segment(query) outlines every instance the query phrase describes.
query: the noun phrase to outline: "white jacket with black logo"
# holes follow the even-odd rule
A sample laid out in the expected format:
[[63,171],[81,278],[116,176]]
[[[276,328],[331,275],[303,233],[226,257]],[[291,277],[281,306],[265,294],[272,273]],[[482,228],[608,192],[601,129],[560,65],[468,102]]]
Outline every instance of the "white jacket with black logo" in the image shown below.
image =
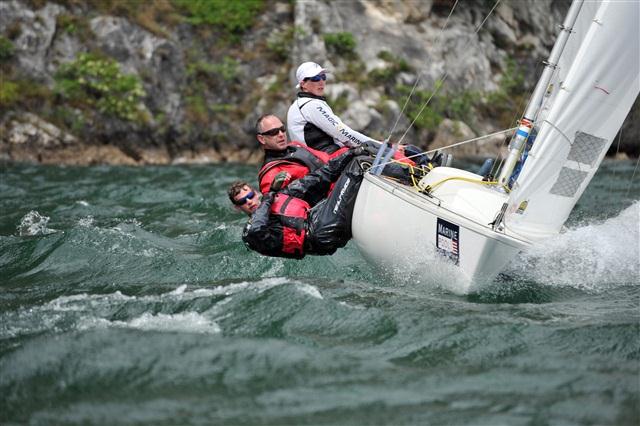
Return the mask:
[[304,143],[311,148],[331,153],[344,146],[356,146],[372,139],[352,129],[341,121],[334,113],[324,97],[317,96],[301,91],[288,110],[287,119],[288,135],[290,140]]

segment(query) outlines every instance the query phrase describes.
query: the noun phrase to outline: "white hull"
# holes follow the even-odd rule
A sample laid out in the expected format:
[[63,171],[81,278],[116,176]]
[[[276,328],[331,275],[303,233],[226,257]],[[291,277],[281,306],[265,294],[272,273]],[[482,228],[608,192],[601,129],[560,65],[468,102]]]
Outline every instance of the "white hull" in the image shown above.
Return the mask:
[[[527,242],[493,230],[490,224],[506,200],[506,195],[477,183],[482,177],[460,170],[441,166],[433,170],[424,180],[428,185],[450,179],[439,185],[432,193],[432,197],[419,193],[416,188],[406,186],[380,176],[366,175],[355,203],[352,228],[354,241],[364,257],[375,266],[396,276],[410,276],[412,280],[432,282],[437,285],[447,285],[460,292],[467,292],[474,286],[492,280],[519,251],[528,246]],[[476,180],[471,182],[463,179]]]
[[[510,195],[484,185],[479,175],[447,167],[434,168],[422,181],[430,188],[429,196],[421,194],[417,189],[400,185],[382,177],[366,175],[356,202],[353,219],[353,237],[362,254],[374,264],[398,274],[417,272],[412,278],[427,279],[434,276],[434,282],[464,281],[472,285],[493,279],[522,248],[558,233],[595,173],[640,91],[640,39],[638,35],[638,17],[640,13],[640,1],[590,1],[574,0],[542,75],[510,145],[510,153],[503,165],[498,181],[508,182],[534,123],[537,135]],[[504,212],[505,229],[490,225],[500,212]],[[454,260],[445,263],[443,253]]]

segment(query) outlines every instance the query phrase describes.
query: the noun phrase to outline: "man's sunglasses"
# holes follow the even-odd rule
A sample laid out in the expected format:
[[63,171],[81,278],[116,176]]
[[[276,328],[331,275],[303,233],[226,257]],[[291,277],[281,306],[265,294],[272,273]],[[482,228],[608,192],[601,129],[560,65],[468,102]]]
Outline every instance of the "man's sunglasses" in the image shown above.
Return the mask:
[[248,193],[248,194],[241,198],[237,200],[234,200],[234,204],[237,206],[241,206],[245,204],[248,200],[253,199],[255,195],[256,195],[254,191],[252,191]]
[[276,128],[275,128],[259,133],[259,135],[267,136],[271,136],[270,137],[278,135],[280,131],[281,132],[286,133],[286,130],[284,124],[283,126]]
[[315,82],[324,81],[328,78],[327,77],[325,73],[322,73],[315,76],[307,78],[306,78],[302,81],[310,81]]

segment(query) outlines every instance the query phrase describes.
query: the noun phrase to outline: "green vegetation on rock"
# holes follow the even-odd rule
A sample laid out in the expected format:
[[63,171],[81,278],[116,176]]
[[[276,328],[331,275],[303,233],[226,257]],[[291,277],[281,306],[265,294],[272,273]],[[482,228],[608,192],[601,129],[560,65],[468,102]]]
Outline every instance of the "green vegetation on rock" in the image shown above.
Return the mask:
[[62,65],[55,74],[56,84],[56,91],[69,101],[79,106],[90,107],[95,106],[101,113],[129,121],[143,118],[139,106],[145,94],[142,84],[137,75],[126,75],[121,72],[118,63],[114,60],[98,56],[94,54],[80,54],[75,61]]
[[15,48],[12,42],[7,38],[3,36],[0,36],[0,62],[4,62],[10,60],[14,56],[15,52]]
[[75,15],[67,14],[61,14],[57,16],[56,23],[57,28],[61,31],[75,36],[84,41],[91,37],[91,31],[88,24],[87,20],[82,18]]
[[336,33],[326,33],[324,36],[324,41],[327,51],[333,54],[343,56],[349,58],[357,57],[356,51],[357,43],[352,33],[348,32],[338,32]]
[[[481,96],[476,92],[472,91],[465,91],[454,93],[443,93],[439,90],[430,91],[415,89],[411,97],[411,100],[407,106],[406,113],[410,120],[415,120],[414,124],[417,128],[435,131],[444,118],[465,122],[468,124],[472,124],[475,109],[479,104]],[[404,101],[411,91],[411,86],[398,85],[396,89]],[[436,83],[437,90],[439,83]]]
[[252,26],[255,18],[262,10],[264,5],[262,0],[238,0],[234,1],[224,0],[172,0],[175,4],[187,11],[188,15],[187,21],[194,25],[212,25],[223,29],[233,34],[238,34],[243,32]]
[[235,59],[229,56],[224,56],[220,62],[216,63],[211,63],[201,60],[191,63],[187,65],[187,76],[196,76],[209,77],[213,76],[222,78],[225,82],[230,82],[238,78],[239,72],[239,62]]
[[489,115],[499,120],[501,126],[506,128],[512,126],[524,109],[527,99],[527,94],[524,88],[524,76],[522,72],[518,67],[516,61],[509,57],[506,62],[506,67],[501,78],[498,90],[487,94],[485,108]]
[[0,85],[0,108],[4,109],[16,104],[19,98],[19,88],[18,84],[12,81],[3,81]]
[[381,51],[378,55],[378,57],[388,63],[384,68],[378,68],[369,72],[369,77],[374,84],[386,84],[393,83],[400,72],[409,72],[413,71],[412,67],[403,59],[395,56],[387,51]]
[[293,48],[293,43],[296,36],[302,37],[306,35],[306,31],[303,28],[295,26],[288,26],[281,30],[275,31],[267,38],[267,49],[276,60],[284,61],[288,59],[290,52]]
[[13,77],[9,74],[3,75],[3,79],[0,85],[0,109],[7,110],[17,108],[23,108],[32,111],[46,107],[50,104],[52,97],[51,91],[44,84],[28,79],[17,78]]

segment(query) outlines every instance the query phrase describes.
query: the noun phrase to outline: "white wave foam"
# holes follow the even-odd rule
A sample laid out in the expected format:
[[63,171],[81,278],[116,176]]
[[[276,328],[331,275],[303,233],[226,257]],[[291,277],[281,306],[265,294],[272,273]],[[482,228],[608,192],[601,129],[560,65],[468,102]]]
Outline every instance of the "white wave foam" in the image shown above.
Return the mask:
[[222,332],[220,326],[215,322],[210,320],[201,314],[194,312],[188,312],[177,314],[152,314],[146,313],[138,317],[126,322],[113,322],[117,326],[145,330],[168,331],[178,331],[194,333],[215,334]]
[[406,256],[406,261],[401,265],[392,268],[379,270],[386,277],[397,287],[402,287],[406,294],[412,293],[422,295],[426,291],[440,289],[461,295],[469,292],[471,283],[454,263],[442,256],[436,251],[435,247],[427,246],[421,251],[416,250],[409,252]]
[[295,285],[296,289],[315,298],[319,299],[323,299],[323,298],[319,290],[314,286],[308,284],[302,283],[295,283]]
[[69,296],[62,296],[42,306],[37,314],[56,319],[59,312],[73,313],[77,316],[76,323],[78,329],[83,330],[98,328],[118,327],[123,328],[134,328],[144,330],[155,330],[178,331],[202,333],[217,333],[221,331],[218,324],[198,312],[186,312],[174,314],[157,314],[145,313],[138,317],[127,321],[112,321],[95,315],[102,308],[107,308],[112,305],[120,305],[130,301],[143,303],[156,302],[161,299],[181,297],[185,294],[186,285],[182,285],[173,291],[160,295],[138,297],[124,295],[119,291],[110,294],[90,295],[85,293]]
[[20,224],[17,226],[17,230],[20,236],[28,236],[45,235],[57,232],[55,229],[51,229],[47,227],[50,217],[42,215],[36,211],[32,210],[22,217]]
[[272,278],[266,278],[259,281],[247,282],[246,281],[212,288],[203,288],[194,290],[192,294],[198,297],[207,296],[214,296],[223,295],[228,296],[239,293],[244,291],[251,290],[259,292],[263,292],[275,287],[287,284],[291,285],[292,284],[299,286],[306,286],[302,283],[293,281],[291,279],[284,277],[274,277]]
[[82,227],[91,227],[94,223],[94,217],[90,215],[88,217],[82,218],[78,220],[78,225]]
[[91,295],[84,293],[68,296],[61,296],[45,304],[43,308],[55,311],[82,311],[95,308],[100,305],[105,305],[113,303],[120,303],[124,301],[135,299],[135,296],[128,296],[124,295],[119,291],[108,294],[99,294]]
[[[116,321],[109,319],[113,312],[119,310],[125,305],[143,307],[160,303],[182,302],[215,296],[229,296],[245,292],[261,293],[275,287],[287,285],[312,297],[322,299],[320,292],[315,286],[281,277],[273,277],[254,282],[242,282],[210,288],[190,288],[186,283],[166,293],[140,296],[128,296],[119,291],[106,294],[90,294],[84,293],[59,297],[42,305],[20,310],[12,314],[15,318],[8,321],[12,326],[0,326],[0,336],[14,336],[53,329],[76,329],[81,330],[100,329],[112,327],[204,333],[220,333],[220,327],[216,321],[224,317],[218,317],[221,306],[230,301],[232,297],[222,299],[204,313],[186,312],[162,314],[145,313],[135,318]],[[8,319],[6,315],[0,316],[2,320]],[[34,322],[40,325],[34,327]]]
[[174,295],[180,295],[184,294],[186,289],[187,289],[187,285],[185,284],[182,285],[178,287],[174,290],[167,294]]
[[518,256],[510,265],[506,272],[510,275],[536,281],[541,283],[573,287],[591,291],[597,291],[623,285],[638,285],[640,278],[640,202],[636,202],[618,215],[601,223],[595,223],[577,227],[535,246]]

